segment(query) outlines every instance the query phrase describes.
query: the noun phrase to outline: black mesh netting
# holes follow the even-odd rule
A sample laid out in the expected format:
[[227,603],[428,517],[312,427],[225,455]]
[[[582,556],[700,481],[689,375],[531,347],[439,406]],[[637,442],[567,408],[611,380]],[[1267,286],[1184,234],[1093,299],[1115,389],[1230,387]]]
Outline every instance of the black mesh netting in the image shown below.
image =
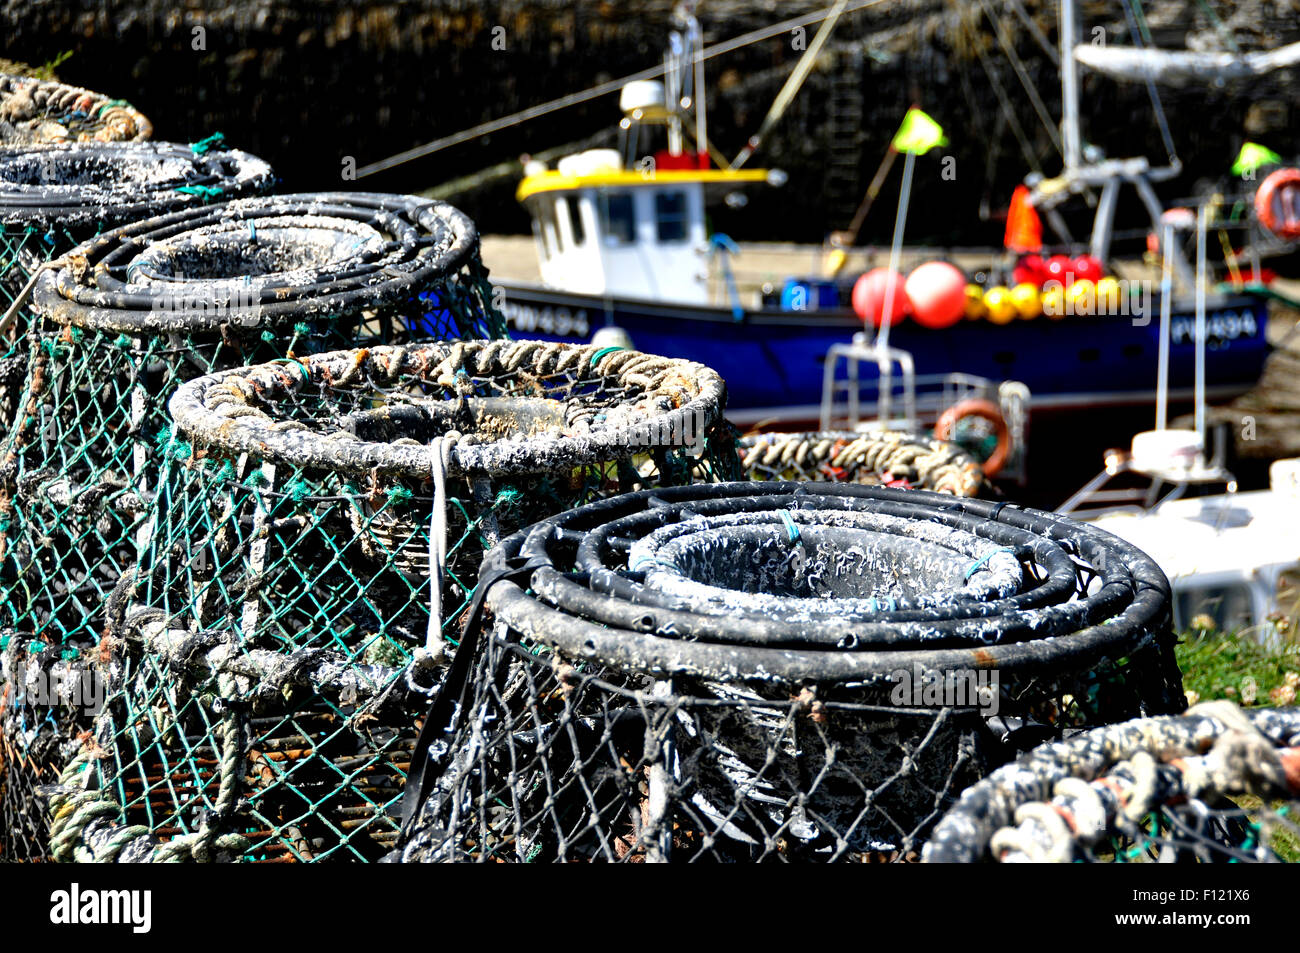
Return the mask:
[[738,442],[746,477],[755,480],[784,480],[830,482],[846,482],[931,490],[966,497],[989,497],[995,492],[978,464],[958,445],[897,431],[816,431],[788,433],[763,433],[743,436]]
[[100,648],[110,689],[105,707],[55,799],[54,856],[99,860],[212,856],[247,861],[377,859],[392,848],[418,718],[442,672],[485,550],[505,535],[572,505],[625,490],[736,476],[735,449],[721,415],[726,393],[719,375],[699,365],[614,348],[498,341],[380,347],[314,356],[205,377],[181,387],[170,403],[176,428],[138,570],[111,596],[109,637]]
[[42,78],[0,73],[0,144],[56,143],[89,141],[120,142],[150,139],[153,126],[145,116],[125,101],[114,99],[100,93]]
[[[504,322],[493,308],[472,222],[450,206],[408,196],[329,193],[254,199],[182,209],[106,232],[64,257],[67,263],[40,275],[33,300],[40,319],[32,330],[18,409],[0,456],[0,643],[5,653],[8,684],[52,658],[93,656],[108,617],[106,607],[149,543],[159,479],[172,437],[164,403],[179,383],[204,374],[271,358],[297,357],[363,342],[500,337]],[[19,705],[11,689],[3,719],[12,744],[48,722],[51,707],[29,699]],[[26,839],[18,825],[40,823],[13,777],[2,792],[7,842]]]
[[926,861],[939,863],[1006,862],[1220,863],[1300,861],[1300,709],[1240,709],[1228,701],[1198,704],[1183,717],[1142,718],[1039,747],[967,790],[938,826],[924,851]]
[[1023,748],[1073,728],[1184,708],[1180,675],[1172,657],[1168,581],[1149,558],[1111,535],[1051,514],[940,494],[844,484],[740,483],[644,491],[577,508],[508,538],[486,558],[481,577],[492,632],[463,642],[427,723],[410,793],[404,860],[813,860],[913,858],[929,829],[962,789]]

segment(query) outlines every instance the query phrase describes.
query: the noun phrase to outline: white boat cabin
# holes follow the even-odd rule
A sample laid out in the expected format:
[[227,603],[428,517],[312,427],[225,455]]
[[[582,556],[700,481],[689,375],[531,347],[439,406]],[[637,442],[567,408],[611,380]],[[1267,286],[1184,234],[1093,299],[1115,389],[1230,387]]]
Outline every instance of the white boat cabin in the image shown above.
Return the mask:
[[707,189],[730,190],[743,183],[781,182],[781,174],[760,170],[710,169],[708,156],[683,152],[679,136],[669,136],[669,149],[639,156],[637,143],[646,137],[642,126],[668,123],[662,84],[650,81],[628,85],[623,94],[622,149],[593,149],[561,158],[554,170],[537,161],[529,162],[516,196],[530,213],[542,279],[548,287],[567,292],[685,304],[708,305],[711,249],[705,219]]

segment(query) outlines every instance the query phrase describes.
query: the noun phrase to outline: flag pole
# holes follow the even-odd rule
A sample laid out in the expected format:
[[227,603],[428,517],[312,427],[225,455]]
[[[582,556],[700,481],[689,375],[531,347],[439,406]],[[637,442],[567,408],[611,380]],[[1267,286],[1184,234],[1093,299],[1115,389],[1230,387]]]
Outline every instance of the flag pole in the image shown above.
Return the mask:
[[878,346],[882,349],[887,348],[889,343],[892,310],[898,282],[893,277],[898,273],[906,218],[909,204],[916,158],[916,152],[908,151],[905,155],[901,188],[894,232],[889,261],[889,277],[887,281],[881,327],[878,337]]

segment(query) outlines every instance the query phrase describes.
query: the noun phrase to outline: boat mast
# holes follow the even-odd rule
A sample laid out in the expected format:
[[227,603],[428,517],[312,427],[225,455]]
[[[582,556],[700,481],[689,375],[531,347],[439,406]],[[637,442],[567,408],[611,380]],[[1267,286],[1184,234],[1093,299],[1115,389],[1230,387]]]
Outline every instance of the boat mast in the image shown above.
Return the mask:
[[1080,25],[1075,0],[1060,0],[1059,11],[1059,28],[1060,62],[1062,89],[1062,146],[1065,174],[1069,175],[1077,170],[1082,160],[1079,114],[1078,87],[1078,66],[1073,52],[1077,44]]

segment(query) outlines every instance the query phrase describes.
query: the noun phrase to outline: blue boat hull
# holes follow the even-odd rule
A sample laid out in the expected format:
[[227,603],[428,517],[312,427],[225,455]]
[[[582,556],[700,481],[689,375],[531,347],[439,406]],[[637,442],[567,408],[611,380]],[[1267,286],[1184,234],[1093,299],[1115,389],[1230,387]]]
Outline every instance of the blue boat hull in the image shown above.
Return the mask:
[[[637,350],[700,362],[717,370],[728,383],[728,416],[742,425],[760,420],[806,421],[816,418],[821,398],[824,357],[830,344],[848,343],[862,323],[848,310],[793,313],[773,310],[747,311],[739,321],[728,309],[684,306],[556,292],[538,287],[503,283],[505,313],[513,336],[584,342],[601,326],[617,326],[628,332]],[[1134,316],[1069,316],[1056,321],[1044,317],[998,326],[985,321],[964,321],[946,329],[933,331],[908,320],[891,329],[891,344],[913,354],[918,376],[962,372],[996,380],[1015,379],[1029,386],[1035,410],[1153,402],[1156,384],[1159,322],[1158,301],[1149,314]],[[1236,296],[1207,311],[1207,390],[1214,398],[1243,393],[1259,379],[1269,348],[1266,339],[1267,303],[1253,296]],[[1194,314],[1179,309],[1171,321],[1170,379],[1173,397],[1189,393],[1194,381]]]

